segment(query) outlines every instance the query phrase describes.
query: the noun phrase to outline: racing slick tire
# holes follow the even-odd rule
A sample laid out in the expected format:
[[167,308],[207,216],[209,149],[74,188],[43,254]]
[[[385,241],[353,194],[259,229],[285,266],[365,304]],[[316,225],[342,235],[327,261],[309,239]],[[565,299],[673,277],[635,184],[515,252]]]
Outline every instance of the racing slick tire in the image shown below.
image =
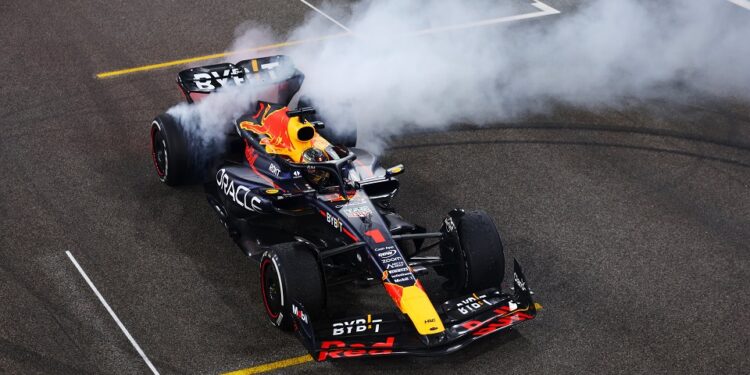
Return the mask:
[[[308,121],[321,121],[327,126],[317,132],[324,138],[334,145],[341,145],[347,147],[355,147],[357,142],[357,130],[356,126],[345,129],[335,129],[328,127],[332,125],[328,123],[318,114],[308,116]],[[307,97],[304,96],[299,99],[298,104],[298,108],[307,107],[314,107],[313,102]]]
[[150,131],[151,139],[151,148],[152,158],[157,175],[160,181],[170,186],[176,186],[182,184],[187,180],[190,169],[190,158],[188,144],[185,132],[174,117],[165,113],[157,116],[152,122]]
[[451,251],[447,247],[441,246],[441,258],[447,258],[453,261],[453,266],[446,270],[445,275],[450,280],[445,285],[446,289],[463,293],[474,292],[493,287],[500,287],[504,276],[505,262],[502,241],[492,218],[484,211],[478,210],[465,212],[459,218],[454,217],[458,238],[459,245]]
[[263,254],[260,264],[261,291],[264,307],[267,315],[272,324],[285,331],[292,331],[295,327],[292,304],[293,300],[301,305],[307,315],[313,320],[322,316],[326,303],[326,296],[323,275],[316,256],[312,251],[297,243],[288,243],[278,245]]

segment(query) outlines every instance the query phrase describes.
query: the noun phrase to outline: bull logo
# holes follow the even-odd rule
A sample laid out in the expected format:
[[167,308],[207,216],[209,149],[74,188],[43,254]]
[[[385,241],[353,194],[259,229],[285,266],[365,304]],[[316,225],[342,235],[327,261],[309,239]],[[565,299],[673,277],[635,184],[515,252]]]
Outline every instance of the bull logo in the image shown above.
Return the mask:
[[258,113],[253,118],[258,122],[244,121],[240,123],[240,129],[251,131],[257,134],[261,134],[267,137],[261,140],[259,144],[271,146],[276,149],[294,150],[295,146],[290,137],[289,131],[289,123],[290,119],[287,115],[285,107],[278,109],[272,111],[271,105],[261,102]]
[[288,117],[287,107],[260,102],[258,112],[249,119],[239,122],[239,128],[262,136],[258,143],[264,146],[267,153],[287,156],[296,162],[301,161],[303,152],[307,149],[314,146],[320,149],[324,149],[329,146],[328,142],[316,134],[314,126],[306,120],[302,120],[297,116]]

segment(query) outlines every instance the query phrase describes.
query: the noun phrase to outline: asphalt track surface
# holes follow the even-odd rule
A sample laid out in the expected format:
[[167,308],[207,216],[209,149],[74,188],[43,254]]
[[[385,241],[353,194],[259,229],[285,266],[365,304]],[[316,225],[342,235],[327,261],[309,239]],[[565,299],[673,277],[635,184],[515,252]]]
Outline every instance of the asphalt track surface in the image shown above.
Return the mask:
[[[237,250],[206,203],[200,188],[170,189],[156,181],[149,155],[147,125],[152,117],[181,99],[173,83],[179,67],[102,80],[93,78],[98,72],[218,52],[232,40],[235,25],[260,18],[280,33],[314,13],[296,1],[212,1],[163,4],[140,0],[125,2],[10,1],[0,3],[2,46],[0,69],[2,75],[0,165],[0,373],[147,373],[151,372],[65,254],[71,252],[160,373],[221,373],[305,354],[295,337],[278,332],[265,319],[259,295],[257,268]],[[288,372],[373,373],[749,373],[750,317],[748,241],[750,237],[750,106],[747,102],[686,92],[684,97],[655,101],[631,100],[618,110],[587,111],[563,108],[547,115],[480,129],[470,128],[403,138],[385,154],[386,163],[403,162],[407,168],[397,205],[411,220],[432,227],[453,207],[480,208],[491,213],[505,239],[508,255],[519,258],[544,310],[536,320],[508,334],[488,338],[456,354],[439,358],[386,358],[317,364],[309,362],[282,370]],[[575,12],[574,3],[549,0],[549,4],[565,12]]]

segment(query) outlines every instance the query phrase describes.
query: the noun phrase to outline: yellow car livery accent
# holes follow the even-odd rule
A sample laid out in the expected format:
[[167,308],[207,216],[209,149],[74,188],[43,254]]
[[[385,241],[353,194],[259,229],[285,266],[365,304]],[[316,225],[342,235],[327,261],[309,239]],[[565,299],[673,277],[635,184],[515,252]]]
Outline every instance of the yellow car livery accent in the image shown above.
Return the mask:
[[387,290],[400,310],[409,317],[420,335],[426,335],[440,333],[444,331],[445,329],[439,316],[424,290],[418,282],[414,285],[405,287],[386,282],[384,284]]

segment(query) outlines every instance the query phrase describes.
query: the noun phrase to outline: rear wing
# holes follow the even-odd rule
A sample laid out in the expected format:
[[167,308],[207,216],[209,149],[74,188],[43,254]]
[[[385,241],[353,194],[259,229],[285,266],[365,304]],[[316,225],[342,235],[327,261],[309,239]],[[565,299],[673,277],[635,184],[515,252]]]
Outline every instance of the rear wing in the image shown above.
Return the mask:
[[304,74],[297,69],[289,57],[282,55],[277,55],[239,61],[235,64],[225,63],[211,65],[183,70],[178,75],[177,82],[188,103],[192,103],[225,86],[246,85],[252,85],[259,88],[259,100],[287,105],[299,89],[304,79]]

